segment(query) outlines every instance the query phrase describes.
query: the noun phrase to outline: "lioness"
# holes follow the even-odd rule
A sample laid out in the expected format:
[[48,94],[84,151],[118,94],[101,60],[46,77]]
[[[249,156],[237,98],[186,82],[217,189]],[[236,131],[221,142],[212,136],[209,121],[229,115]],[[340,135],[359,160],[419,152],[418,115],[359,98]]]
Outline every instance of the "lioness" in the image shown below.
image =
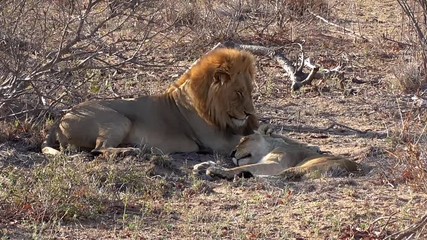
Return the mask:
[[323,155],[318,147],[303,144],[281,135],[273,134],[268,128],[260,129],[260,130],[249,136],[243,137],[233,153],[233,162],[239,167],[229,168],[225,168],[218,165],[213,162],[205,162],[194,166],[193,171],[198,173],[205,170],[207,175],[229,179],[233,179],[234,176],[249,173],[256,176],[266,175],[271,176],[275,175],[290,179],[299,178],[307,174],[314,177],[327,173],[330,173],[334,175],[359,171],[361,166],[355,162],[345,158],[331,155]]
[[202,57],[199,62],[180,78],[166,93],[153,96],[143,96],[135,99],[119,100],[105,100],[84,102],[76,106],[61,119],[51,130],[44,144],[43,150],[44,154],[56,154],[60,152],[53,148],[55,141],[59,141],[61,149],[69,146],[73,148],[86,149],[96,152],[120,146],[145,146],[151,149],[156,149],[163,153],[181,152],[212,151],[229,155],[242,136],[252,133],[258,126],[252,99],[253,82],[255,77],[254,57],[249,52],[223,48],[215,50]]

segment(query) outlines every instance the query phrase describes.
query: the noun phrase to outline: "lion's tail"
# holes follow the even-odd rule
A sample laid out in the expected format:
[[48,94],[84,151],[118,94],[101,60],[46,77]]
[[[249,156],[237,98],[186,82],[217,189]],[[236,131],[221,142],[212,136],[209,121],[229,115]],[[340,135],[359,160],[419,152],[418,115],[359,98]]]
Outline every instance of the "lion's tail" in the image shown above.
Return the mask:
[[60,154],[60,151],[56,149],[55,150],[56,143],[58,139],[57,135],[59,127],[59,121],[57,121],[50,129],[45,141],[43,142],[41,146],[42,152],[45,155],[56,155]]

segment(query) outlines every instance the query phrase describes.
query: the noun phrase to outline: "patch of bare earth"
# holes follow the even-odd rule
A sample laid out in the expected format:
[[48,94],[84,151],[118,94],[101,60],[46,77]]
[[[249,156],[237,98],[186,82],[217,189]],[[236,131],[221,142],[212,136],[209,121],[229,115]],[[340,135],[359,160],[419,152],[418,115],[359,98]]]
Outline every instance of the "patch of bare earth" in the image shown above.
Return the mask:
[[[416,223],[427,211],[427,194],[417,191],[404,181],[406,175],[394,170],[396,163],[389,154],[396,145],[394,136],[402,127],[402,114],[417,110],[418,117],[425,121],[427,116],[424,108],[417,108],[412,98],[396,93],[390,85],[391,79],[405,49],[399,42],[387,39],[400,40],[402,15],[396,1],[379,1],[353,0],[350,5],[345,1],[335,3],[331,8],[335,12],[334,22],[357,33],[358,37],[315,18],[308,25],[295,27],[294,37],[296,41],[304,40],[304,51],[319,64],[326,68],[332,68],[340,64],[345,66],[344,77],[318,81],[298,92],[291,92],[289,81],[283,77],[281,69],[266,59],[259,59],[257,80],[254,99],[261,121],[272,125],[276,131],[308,143],[320,146],[323,150],[349,157],[366,166],[365,175],[289,182],[276,178],[239,179],[233,181],[202,179],[191,175],[191,166],[201,161],[212,160],[230,164],[228,159],[222,156],[197,154],[177,154],[169,156],[167,162],[155,162],[136,156],[114,161],[98,159],[91,161],[83,161],[76,165],[89,172],[83,176],[91,181],[89,168],[112,177],[111,173],[120,170],[110,168],[112,164],[126,173],[134,174],[135,170],[148,172],[147,176],[136,176],[130,179],[147,182],[153,188],[141,194],[142,186],[131,186],[126,190],[110,191],[118,195],[105,196],[99,204],[103,209],[82,218],[83,212],[67,219],[57,216],[47,222],[40,218],[25,218],[8,216],[6,211],[0,211],[6,217],[0,220],[0,237],[7,239],[27,239],[31,238],[50,239],[382,239],[391,234],[405,229]],[[35,167],[47,164],[38,153],[27,154],[30,150],[21,148],[6,136],[7,141],[0,144],[3,174],[33,161]],[[150,81],[134,83],[144,93],[162,92],[192,61],[179,58],[176,62],[180,69],[159,69],[141,73],[141,78],[146,77]],[[419,239],[427,238],[427,230],[421,229],[414,235]],[[126,179],[113,179],[110,183],[129,184]],[[130,201],[117,203],[117,199],[126,199],[127,195]],[[17,139],[18,144],[28,144],[23,139]],[[23,206],[22,212],[29,214],[30,210]],[[12,163],[20,158],[24,163]],[[94,183],[107,182],[95,179]]]

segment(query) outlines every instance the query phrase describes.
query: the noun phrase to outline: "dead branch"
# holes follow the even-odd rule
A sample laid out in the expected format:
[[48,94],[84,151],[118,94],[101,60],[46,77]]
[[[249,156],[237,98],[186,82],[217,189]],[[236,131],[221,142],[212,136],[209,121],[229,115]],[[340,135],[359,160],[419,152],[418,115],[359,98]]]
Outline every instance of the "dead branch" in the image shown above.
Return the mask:
[[[299,43],[294,43],[300,47],[301,54],[300,57],[300,63],[296,64],[292,63],[285,55],[282,51],[284,47],[266,47],[254,45],[244,45],[232,43],[227,42],[229,43],[225,43],[226,46],[231,46],[249,51],[257,55],[261,55],[268,56],[277,62],[285,71],[291,80],[292,83],[291,88],[294,92],[295,91],[299,90],[302,86],[311,84],[313,80],[318,79],[323,79],[328,78],[332,76],[342,74],[342,66],[340,65],[332,69],[325,69],[312,62],[311,58],[305,58],[304,55],[303,46]],[[304,68],[308,68],[310,71],[309,73],[303,72]]]
[[424,228],[426,226],[427,222],[427,214],[425,214],[417,223],[411,226],[406,229],[395,233],[390,235],[386,238],[385,239],[401,240],[404,239],[412,239],[412,238],[417,231]]
[[[300,48],[301,53],[300,58],[300,64],[295,64],[287,58],[283,52],[283,47],[268,47],[257,45],[239,44],[232,42],[228,41],[228,42],[216,44],[213,48],[206,53],[206,54],[218,48],[223,47],[242,49],[250,52],[256,55],[265,56],[269,57],[277,62],[283,69],[289,77],[292,83],[291,88],[294,91],[299,90],[302,86],[311,84],[312,80],[322,78],[326,78],[334,74],[341,73],[341,66],[329,70],[327,69],[323,69],[319,72],[320,67],[312,62],[310,58],[304,58],[304,53],[302,44],[296,43]],[[194,65],[198,63],[199,59],[197,59],[186,72]],[[311,71],[307,73],[303,71],[305,67]]]
[[[410,20],[412,24],[414,29],[415,29],[418,36],[418,40],[419,40],[421,45],[426,46],[427,44],[427,37],[426,37],[422,28],[419,21],[418,21],[416,16],[416,12],[409,2],[404,0],[399,0],[397,1],[406,15]],[[427,11],[427,4],[426,4],[421,1],[420,0],[420,4],[423,9],[425,14]]]
[[[359,134],[365,134],[371,131],[369,130],[364,130],[364,131],[353,128],[343,124],[337,122],[331,119],[327,119],[332,122],[328,127],[319,129],[316,129],[316,132],[322,133],[326,133],[328,132],[335,127],[339,127],[345,129],[355,132]],[[272,119],[287,120],[285,121],[289,120],[288,118],[277,116],[265,116],[261,119],[265,119],[267,120]],[[287,128],[283,127],[282,130],[289,131],[295,131],[295,128]],[[285,107],[293,105],[294,104],[287,104]]]
[[361,34],[349,29],[332,22],[316,14],[309,10],[308,11],[309,13],[315,17],[319,19],[327,24],[332,26],[341,30],[340,32],[346,34],[350,35],[351,36],[360,38],[367,41],[371,41],[370,39],[366,37]]
[[361,130],[356,129],[345,125],[343,124],[341,124],[331,119],[328,119],[333,123],[330,126],[324,129],[321,130],[325,132],[326,132],[331,129],[335,127],[335,126],[340,127],[344,129],[349,129],[347,130],[353,131],[360,134],[364,134],[368,132],[368,130],[363,131]]
[[[295,91],[300,89],[303,85],[310,84],[315,74],[319,70],[318,66],[313,65],[309,73],[304,73],[303,70],[305,61],[301,59],[301,63],[296,69],[293,63],[282,53],[283,47],[267,47],[256,45],[237,44],[232,42],[226,42],[223,46],[241,49],[248,51],[256,55],[267,56],[271,58],[276,61],[280,65],[290,78],[292,82],[291,88]],[[301,49],[301,58],[305,58],[302,49],[302,45],[298,44]]]
[[12,118],[18,117],[25,114],[36,112],[44,110],[43,108],[33,108],[35,109],[30,109],[26,110],[11,114],[5,116],[1,116],[0,118],[0,122],[1,121]]

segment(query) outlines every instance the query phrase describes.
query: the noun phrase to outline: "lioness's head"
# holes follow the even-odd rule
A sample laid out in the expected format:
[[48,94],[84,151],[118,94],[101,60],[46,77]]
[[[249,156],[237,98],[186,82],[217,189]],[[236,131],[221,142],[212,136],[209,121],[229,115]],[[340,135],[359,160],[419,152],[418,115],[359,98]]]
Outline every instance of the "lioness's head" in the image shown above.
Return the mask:
[[238,166],[256,163],[262,160],[265,156],[273,151],[284,151],[288,152],[305,150],[303,152],[307,153],[307,155],[318,154],[323,153],[318,146],[313,146],[302,143],[281,135],[275,134],[268,127],[263,125],[254,133],[248,136],[242,137],[239,144],[236,147],[232,154],[233,162]]
[[258,125],[252,100],[253,83],[255,76],[255,61],[253,55],[248,52],[239,50],[222,48],[215,50],[204,56],[200,60],[191,70],[180,78],[177,82],[180,85],[185,85],[189,87],[184,91],[189,95],[192,104],[200,115],[207,121],[223,130],[229,130],[234,134],[241,134],[246,135],[251,133]]
[[256,133],[241,138],[240,142],[235,149],[232,154],[232,159],[234,163],[239,166],[244,165],[256,163],[258,162],[266,155],[272,150],[270,144],[266,139],[266,136],[258,132],[254,132]]

